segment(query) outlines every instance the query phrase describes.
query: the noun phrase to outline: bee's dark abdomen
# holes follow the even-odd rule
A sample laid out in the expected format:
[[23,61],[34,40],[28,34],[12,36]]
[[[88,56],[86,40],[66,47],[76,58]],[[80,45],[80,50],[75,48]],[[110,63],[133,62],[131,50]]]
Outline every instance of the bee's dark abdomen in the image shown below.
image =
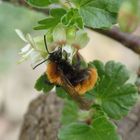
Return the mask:
[[70,82],[74,85],[75,85],[87,79],[88,79],[89,75],[87,71],[88,70],[83,70],[85,71],[80,71],[73,75],[71,79],[70,78]]
[[60,65],[59,63],[59,66],[63,72],[63,73],[66,77],[72,84],[73,85],[75,85],[81,82],[89,77],[89,74],[87,69],[83,69],[83,70],[76,68],[68,63],[69,62],[64,61],[63,63],[62,61]]

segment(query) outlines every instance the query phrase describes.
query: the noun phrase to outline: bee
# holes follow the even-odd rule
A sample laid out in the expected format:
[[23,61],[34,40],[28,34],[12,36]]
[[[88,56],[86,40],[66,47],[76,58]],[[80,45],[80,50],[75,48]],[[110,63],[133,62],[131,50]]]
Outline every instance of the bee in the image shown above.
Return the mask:
[[76,59],[76,63],[75,64],[71,64],[69,63],[67,54],[66,52],[65,60],[62,56],[63,54],[62,47],[58,47],[58,50],[55,51],[50,53],[47,46],[46,38],[44,35],[44,40],[46,51],[48,52],[49,56],[48,58],[39,64],[34,67],[35,68],[39,66],[41,64],[47,61],[48,61],[46,72],[49,82],[57,85],[64,86],[67,91],[68,89],[68,92],[72,91],[71,93],[73,94],[82,95],[86,93],[87,91],[92,89],[96,83],[98,76],[97,72],[95,68],[88,68],[90,67],[85,68],[81,68],[81,59],[79,54],[77,50],[77,52],[75,55]]

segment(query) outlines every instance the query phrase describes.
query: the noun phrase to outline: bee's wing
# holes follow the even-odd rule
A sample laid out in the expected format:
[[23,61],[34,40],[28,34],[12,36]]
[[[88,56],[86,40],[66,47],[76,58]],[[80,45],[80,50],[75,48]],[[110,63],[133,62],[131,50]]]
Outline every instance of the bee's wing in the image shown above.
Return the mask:
[[89,108],[91,105],[91,101],[88,100],[78,94],[78,92],[76,92],[74,87],[73,86],[67,78],[63,73],[61,69],[59,67],[60,74],[62,81],[62,86],[64,89],[72,98],[73,99],[77,102],[78,102],[78,103],[82,109],[89,109]]

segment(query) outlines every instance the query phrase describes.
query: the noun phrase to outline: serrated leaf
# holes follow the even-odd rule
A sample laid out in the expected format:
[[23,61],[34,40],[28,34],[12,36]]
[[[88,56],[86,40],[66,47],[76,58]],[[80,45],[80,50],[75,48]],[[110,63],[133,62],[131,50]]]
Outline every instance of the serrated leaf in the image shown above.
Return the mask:
[[116,132],[116,128],[114,124],[113,124],[107,119],[105,115],[101,114],[97,114],[96,117],[95,116],[91,125],[88,125],[84,123],[73,123],[66,126],[61,129],[60,128],[59,134],[58,136],[59,140],[120,140],[120,138],[117,134]]
[[98,8],[103,9],[112,13],[117,13],[120,7],[120,6],[124,0],[71,0],[71,2],[73,2],[77,7],[81,7],[88,4],[88,5],[92,5],[94,7]]
[[78,107],[75,102],[67,100],[65,100],[65,102],[64,107],[62,112],[61,121],[62,125],[67,125],[73,122],[76,122],[78,119]]
[[53,85],[50,83],[49,82],[47,78],[46,74],[42,74],[44,75],[41,75],[38,79],[35,84],[35,89],[39,91],[44,91],[42,92],[46,93],[53,89],[54,85]]
[[119,1],[113,0],[82,0],[71,0],[78,8],[86,26],[93,28],[109,28],[114,24],[116,23],[117,14],[120,6],[123,0],[117,0]]
[[96,67],[98,71],[98,75],[100,78],[105,74],[105,70],[104,65],[101,61],[96,60],[90,63],[89,64],[90,67]]
[[41,25],[34,27],[35,30],[42,30],[46,29],[53,28],[56,26],[58,26],[56,25],[60,22],[61,18],[66,12],[63,8],[58,8],[54,9],[51,9],[50,12],[51,16],[37,22]]
[[[106,9],[111,12],[114,13],[118,13],[118,12],[123,1],[126,1],[124,0],[105,0],[105,5],[106,3]],[[103,1],[104,1],[104,0],[101,0]]]
[[[98,67],[101,65],[101,62],[97,61],[96,62],[92,62],[99,72],[101,76],[99,81],[97,85],[94,90],[94,93],[97,99],[97,102],[101,105],[103,109],[108,115],[110,117],[114,119],[119,119],[126,115],[130,109],[135,103],[137,98],[137,90],[135,86],[135,85],[128,83],[127,82],[129,78],[129,73],[125,66],[119,63],[113,62],[115,61],[110,61],[105,65],[104,70],[102,65],[102,67]],[[104,71],[102,74],[101,71]]]
[[80,8],[80,13],[83,18],[85,25],[92,28],[110,28],[112,25],[113,24],[116,22],[116,17],[107,11],[106,11],[102,9],[97,8],[89,5],[85,5]]

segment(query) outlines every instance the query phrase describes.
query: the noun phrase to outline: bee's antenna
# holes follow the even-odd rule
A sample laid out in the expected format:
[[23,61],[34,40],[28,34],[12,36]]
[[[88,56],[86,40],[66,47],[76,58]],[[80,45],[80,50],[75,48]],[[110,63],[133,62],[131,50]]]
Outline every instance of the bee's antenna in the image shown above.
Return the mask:
[[48,49],[46,38],[45,34],[44,36],[44,39],[45,47],[48,53],[49,55],[50,53]]
[[35,69],[42,64],[48,60],[48,58],[38,64],[34,67],[33,66],[33,71]]

